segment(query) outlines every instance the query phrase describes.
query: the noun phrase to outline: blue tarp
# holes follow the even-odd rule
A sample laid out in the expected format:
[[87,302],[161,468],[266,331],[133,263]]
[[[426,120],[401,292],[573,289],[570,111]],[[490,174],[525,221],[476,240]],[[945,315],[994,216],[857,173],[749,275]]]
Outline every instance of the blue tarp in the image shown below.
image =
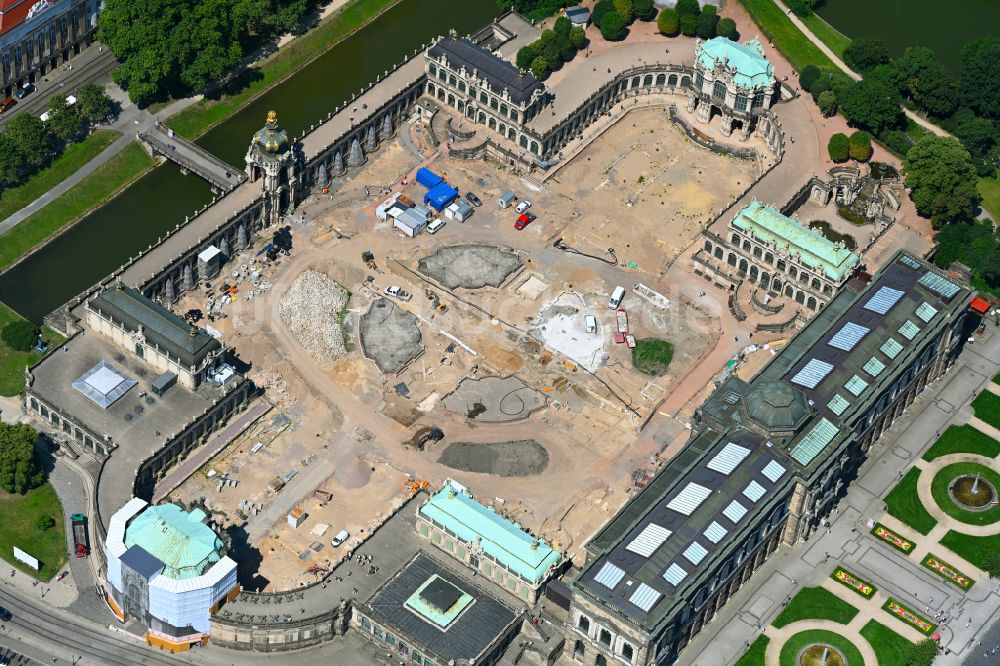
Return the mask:
[[438,211],[440,211],[447,207],[458,195],[457,190],[446,183],[442,182],[429,190],[424,197],[424,203],[428,204]]
[[419,168],[416,173],[416,182],[428,188],[433,188],[443,182],[443,178],[426,168]]

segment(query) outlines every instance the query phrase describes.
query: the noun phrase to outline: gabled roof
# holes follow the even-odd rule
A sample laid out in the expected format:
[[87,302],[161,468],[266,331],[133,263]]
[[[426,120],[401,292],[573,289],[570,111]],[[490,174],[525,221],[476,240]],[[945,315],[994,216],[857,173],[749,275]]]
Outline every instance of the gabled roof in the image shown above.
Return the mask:
[[188,324],[184,319],[151,300],[133,288],[117,283],[101,292],[88,303],[88,308],[99,312],[131,332],[136,332],[141,325],[145,338],[185,366],[198,365],[212,352],[221,348],[221,344],[202,329]]
[[739,86],[747,88],[766,87],[775,83],[773,68],[764,56],[760,41],[752,40],[742,44],[720,36],[698,44],[696,55],[698,62],[707,70],[713,69],[717,63],[725,63],[727,67],[734,70],[734,82]]
[[780,250],[786,248],[790,254],[798,256],[802,263],[838,282],[842,281],[859,261],[859,257],[844,246],[836,244],[814,231],[782,214],[775,208],[754,200],[736,215],[732,223],[734,227],[749,232],[764,242],[776,244]]
[[496,94],[506,90],[513,101],[517,103],[528,101],[536,90],[544,90],[544,85],[528,72],[522,75],[516,66],[466,38],[454,38],[448,37],[440,40],[428,50],[429,56],[437,61],[443,54],[453,68],[464,67],[471,73],[475,69],[479,78],[485,78]]

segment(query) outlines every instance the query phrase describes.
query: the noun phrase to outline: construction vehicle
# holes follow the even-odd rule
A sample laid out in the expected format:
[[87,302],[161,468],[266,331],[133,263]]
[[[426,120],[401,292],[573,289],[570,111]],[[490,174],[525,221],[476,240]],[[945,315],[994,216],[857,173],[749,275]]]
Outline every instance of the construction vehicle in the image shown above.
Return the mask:
[[404,487],[409,491],[411,495],[414,495],[421,490],[429,488],[429,481],[427,480],[416,479],[411,481],[404,482]]
[[87,527],[87,520],[85,514],[76,513],[71,516],[71,522],[75,553],[76,558],[88,557],[90,552],[89,537]]
[[374,259],[374,254],[370,250],[366,250],[362,252],[362,258],[365,263],[371,270],[376,271],[378,270]]

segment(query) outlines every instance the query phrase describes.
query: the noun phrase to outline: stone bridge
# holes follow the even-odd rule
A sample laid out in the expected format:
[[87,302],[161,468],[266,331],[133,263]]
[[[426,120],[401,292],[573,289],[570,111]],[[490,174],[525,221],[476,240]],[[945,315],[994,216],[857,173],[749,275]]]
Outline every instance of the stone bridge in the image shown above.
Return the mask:
[[243,170],[230,165],[193,143],[183,138],[158,122],[155,128],[147,132],[138,133],[138,138],[153,155],[161,155],[166,159],[179,165],[182,171],[193,173],[208,181],[214,190],[223,193],[231,191],[245,180],[246,176]]

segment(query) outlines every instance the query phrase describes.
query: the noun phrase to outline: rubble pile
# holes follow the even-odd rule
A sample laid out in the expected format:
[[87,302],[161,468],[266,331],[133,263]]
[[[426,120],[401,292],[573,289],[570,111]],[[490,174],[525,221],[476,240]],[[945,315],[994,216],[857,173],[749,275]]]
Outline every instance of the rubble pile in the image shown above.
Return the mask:
[[338,315],[345,309],[349,296],[348,292],[326,274],[313,270],[307,270],[298,276],[280,302],[279,309],[280,317],[290,331],[322,368],[327,369],[347,353]]
[[247,378],[251,380],[255,385],[266,391],[269,398],[279,409],[287,409],[296,403],[295,399],[288,390],[285,382],[281,374],[274,370],[266,368],[261,369],[256,367],[247,372]]

